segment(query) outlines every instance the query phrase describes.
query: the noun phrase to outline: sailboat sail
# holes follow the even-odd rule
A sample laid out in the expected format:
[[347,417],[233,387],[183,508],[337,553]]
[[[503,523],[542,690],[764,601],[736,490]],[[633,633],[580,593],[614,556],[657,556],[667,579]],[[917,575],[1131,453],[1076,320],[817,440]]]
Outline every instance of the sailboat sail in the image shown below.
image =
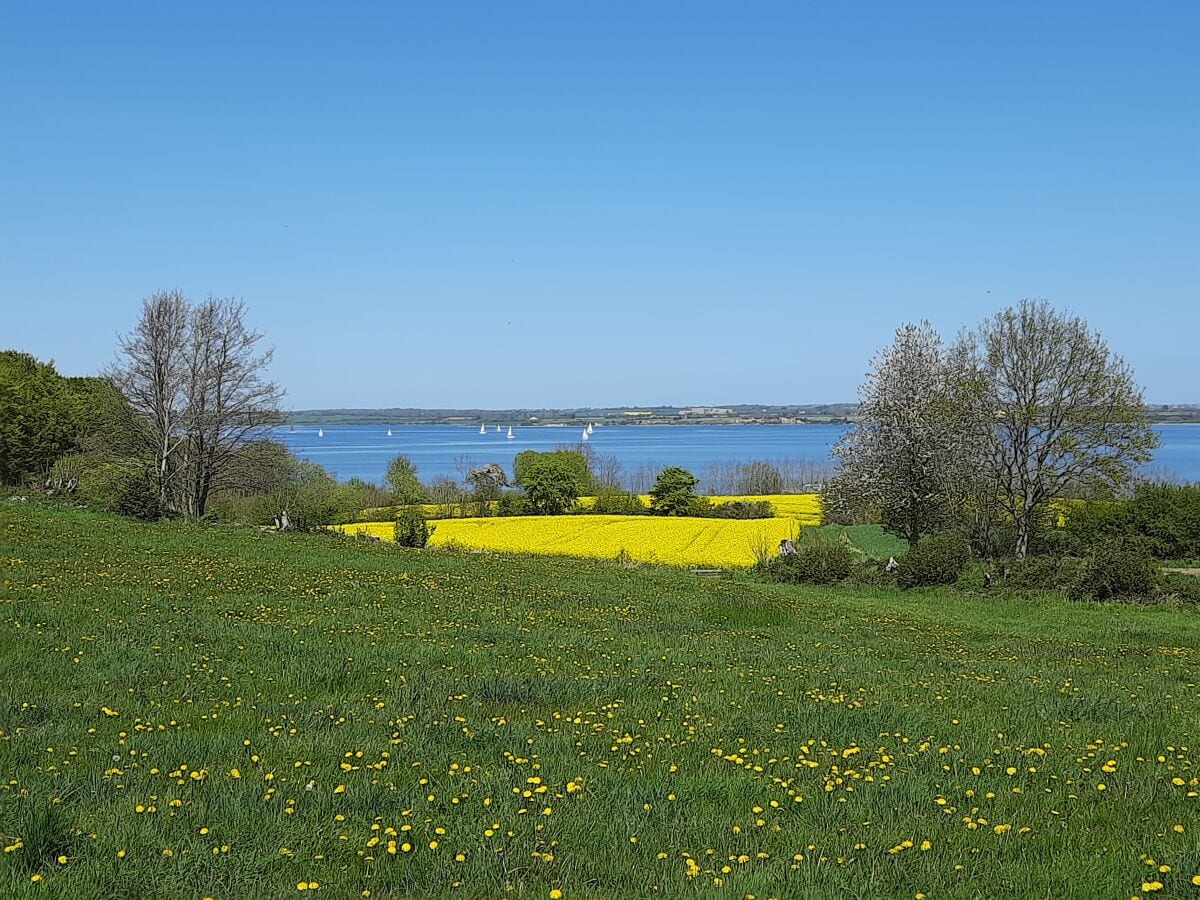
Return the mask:
[[515,437],[512,426],[510,426],[508,430],[507,437],[508,439],[512,439]]

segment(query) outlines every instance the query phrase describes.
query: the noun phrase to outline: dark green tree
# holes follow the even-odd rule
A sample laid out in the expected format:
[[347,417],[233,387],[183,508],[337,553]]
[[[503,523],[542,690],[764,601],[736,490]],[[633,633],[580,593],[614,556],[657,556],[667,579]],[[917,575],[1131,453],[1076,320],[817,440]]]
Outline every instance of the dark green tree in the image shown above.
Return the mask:
[[0,355],[0,482],[11,483],[46,473],[58,458],[76,447],[79,428],[80,404],[67,379],[60,375],[51,363],[42,363],[29,354],[16,351],[2,351]]
[[650,493],[652,511],[658,514],[673,516],[686,516],[695,509],[700,502],[695,490],[698,483],[697,477],[685,469],[673,466],[665,468],[660,472]]

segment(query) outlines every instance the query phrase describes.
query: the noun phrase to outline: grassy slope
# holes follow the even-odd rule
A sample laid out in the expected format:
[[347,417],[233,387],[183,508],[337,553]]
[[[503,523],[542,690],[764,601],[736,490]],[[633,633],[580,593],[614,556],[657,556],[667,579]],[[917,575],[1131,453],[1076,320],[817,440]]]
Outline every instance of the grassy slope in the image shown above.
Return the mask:
[[[25,846],[0,855],[0,895],[295,896],[297,883],[320,882],[323,897],[412,891],[497,896],[680,894],[715,890],[740,895],[1128,896],[1161,879],[1164,896],[1193,896],[1200,860],[1196,743],[1200,722],[1200,616],[1181,611],[861,592],[833,594],[573,560],[409,551],[324,537],[154,525],[7,503],[0,516],[0,835]],[[683,852],[697,859],[700,874],[690,879]]]

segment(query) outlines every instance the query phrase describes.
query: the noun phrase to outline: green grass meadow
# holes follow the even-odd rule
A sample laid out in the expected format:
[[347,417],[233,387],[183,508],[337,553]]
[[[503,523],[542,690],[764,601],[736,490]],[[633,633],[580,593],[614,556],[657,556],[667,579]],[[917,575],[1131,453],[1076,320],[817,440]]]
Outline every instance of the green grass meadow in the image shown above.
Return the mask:
[[382,897],[406,894],[544,898],[718,895],[732,897],[1200,897],[1200,763],[1200,615],[1186,609],[1068,604],[1058,598],[996,600],[941,593],[802,588],[589,561],[402,549],[327,536],[135,522],[94,513],[6,501],[0,508],[0,896]]

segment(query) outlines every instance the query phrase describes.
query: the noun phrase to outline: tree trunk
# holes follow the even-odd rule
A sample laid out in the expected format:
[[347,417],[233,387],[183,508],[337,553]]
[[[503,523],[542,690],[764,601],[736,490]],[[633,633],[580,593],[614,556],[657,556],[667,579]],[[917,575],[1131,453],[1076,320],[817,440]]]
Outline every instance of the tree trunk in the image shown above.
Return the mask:
[[1029,510],[1024,510],[1015,517],[1016,533],[1016,539],[1015,556],[1019,559],[1025,559],[1028,548],[1031,514]]

